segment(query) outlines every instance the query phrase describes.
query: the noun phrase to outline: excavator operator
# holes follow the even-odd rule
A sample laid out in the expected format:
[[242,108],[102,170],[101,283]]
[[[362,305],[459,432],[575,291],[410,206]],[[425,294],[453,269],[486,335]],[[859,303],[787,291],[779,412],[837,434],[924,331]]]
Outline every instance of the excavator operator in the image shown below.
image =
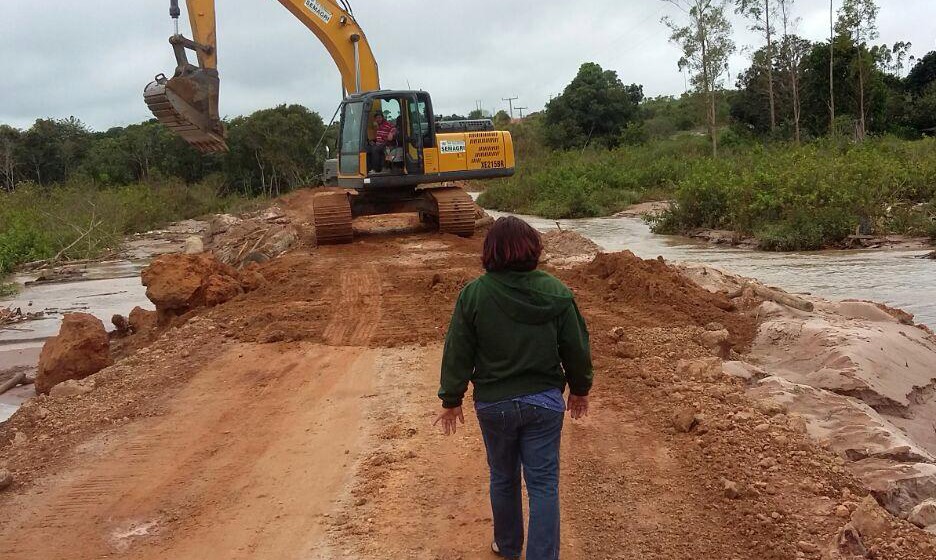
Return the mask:
[[387,145],[395,139],[397,132],[397,128],[389,121],[385,117],[382,112],[377,112],[374,117],[374,122],[375,138],[371,143],[368,149],[368,164],[369,172],[382,172],[384,163]]

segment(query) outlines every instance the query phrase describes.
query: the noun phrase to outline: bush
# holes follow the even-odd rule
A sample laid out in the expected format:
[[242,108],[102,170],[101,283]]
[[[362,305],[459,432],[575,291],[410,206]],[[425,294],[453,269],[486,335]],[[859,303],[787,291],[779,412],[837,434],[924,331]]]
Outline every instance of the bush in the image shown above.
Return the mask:
[[62,252],[62,257],[72,259],[93,258],[119,245],[124,235],[153,229],[170,222],[224,210],[240,202],[240,198],[219,195],[215,186],[207,184],[185,185],[176,181],[157,185],[135,184],[112,188],[98,188],[86,182],[74,181],[66,184],[43,188],[33,184],[22,184],[13,193],[0,193],[0,274],[10,272],[15,265],[30,261],[51,258]]
[[874,234],[898,233],[921,234],[926,226],[924,206],[936,193],[936,139],[912,142],[889,137],[856,145],[825,141],[799,147],[788,145],[757,147],[716,160],[702,159],[692,163],[675,190],[676,206],[653,222],[654,231],[665,233],[685,232],[697,228],[721,228],[756,235],[762,248],[780,250],[817,249],[841,241],[862,224],[870,227]]

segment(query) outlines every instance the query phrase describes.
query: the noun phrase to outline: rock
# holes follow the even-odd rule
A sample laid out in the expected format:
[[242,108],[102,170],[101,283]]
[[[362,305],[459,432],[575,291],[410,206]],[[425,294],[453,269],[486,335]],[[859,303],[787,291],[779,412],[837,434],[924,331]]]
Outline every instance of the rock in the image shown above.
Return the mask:
[[278,256],[284,253],[292,247],[298,240],[298,235],[292,228],[285,228],[273,234],[264,245],[263,253],[270,257]]
[[157,312],[150,310],[146,310],[138,306],[129,313],[129,327],[133,333],[141,333],[152,329],[156,327],[157,319]]
[[835,516],[839,518],[846,519],[850,518],[851,512],[848,507],[843,505],[839,505],[834,508],[833,512]]
[[92,315],[81,313],[64,314],[62,325],[58,335],[48,340],[43,347],[40,355],[35,385],[37,394],[48,394],[53,386],[70,379],[81,379],[95,373],[112,364],[108,335],[102,322]]
[[619,340],[624,338],[626,334],[626,329],[620,325],[616,327],[612,328],[610,332],[611,336]]
[[798,541],[796,544],[797,549],[805,553],[810,554],[814,554],[820,552],[820,547],[812,542],[804,541]]
[[123,316],[119,314],[112,315],[111,321],[115,328],[115,332],[120,335],[127,335],[130,331],[130,327],[129,323],[128,318]]
[[869,554],[857,529],[849,522],[837,533],[830,547],[830,558],[840,558],[849,560],[855,558],[868,558]]
[[734,500],[741,498],[742,494],[741,488],[736,482],[725,479],[722,479],[724,495],[728,498]]
[[769,374],[759,367],[744,362],[736,361],[725,361],[722,365],[724,375],[741,379],[748,382],[756,382],[769,376]]
[[765,433],[769,431],[770,429],[770,424],[764,423],[760,424],[759,424],[754,427],[754,431],[757,433]]
[[722,362],[720,358],[714,357],[703,358],[687,360],[683,359],[678,361],[676,367],[676,372],[677,376],[684,380],[688,380],[694,378],[707,381],[714,381],[720,378],[723,373]]
[[204,244],[201,238],[197,236],[190,236],[184,241],[183,252],[185,254],[195,254],[204,252]]
[[858,507],[852,515],[850,523],[858,532],[863,539],[875,539],[880,538],[886,534],[891,526],[891,521],[885,511],[881,508],[873,497],[867,496],[861,502]]
[[673,415],[672,422],[677,431],[684,433],[688,433],[698,424],[699,418],[695,410],[691,408],[685,407],[677,410]]
[[712,351],[718,356],[722,358],[727,358],[731,349],[731,345],[728,340],[730,335],[728,331],[723,329],[715,331],[706,331],[701,334],[700,341],[702,346]]
[[220,274],[213,274],[206,280],[204,298],[205,305],[210,307],[221,304],[232,299],[243,292],[241,281],[237,278]]
[[[885,458],[905,462],[935,462],[936,458],[908,438],[901,429],[863,402],[828,391],[794,383],[773,375],[759,382],[747,391],[748,396],[758,400],[758,405],[772,403],[783,407],[805,421],[806,430],[816,442],[850,461],[858,461],[868,458]],[[788,425],[795,421],[790,417]]]
[[912,509],[907,519],[909,522],[922,528],[926,528],[932,525],[936,525],[936,499],[931,498],[919,504]]
[[777,465],[777,460],[772,457],[766,457],[757,464],[763,468],[768,469],[773,467]]
[[22,432],[16,432],[13,437],[11,442],[14,447],[18,447],[24,445],[27,441],[26,435]]
[[0,470],[0,491],[4,490],[12,485],[14,480],[12,474],[8,470],[2,469],[4,470]]
[[249,270],[242,271],[241,287],[244,292],[250,292],[258,289],[264,285],[266,281],[265,277],[259,272],[255,270],[247,269]]
[[93,388],[93,384],[80,382],[75,380],[67,380],[53,387],[49,393],[50,396],[55,397],[70,397],[91,392]]
[[936,495],[936,464],[928,463],[903,463],[891,459],[869,458],[849,465],[849,470],[858,477],[883,507],[893,515],[908,514],[918,504]]
[[207,234],[210,238],[216,235],[227,232],[231,227],[242,222],[241,218],[228,214],[222,214],[213,216],[209,224]]
[[222,303],[241,293],[241,276],[239,272],[228,265],[221,263],[211,254],[203,253],[195,255],[169,254],[158,257],[142,273],[142,284],[147,287],[146,295],[156,306],[159,324],[167,324],[174,317],[204,306]]

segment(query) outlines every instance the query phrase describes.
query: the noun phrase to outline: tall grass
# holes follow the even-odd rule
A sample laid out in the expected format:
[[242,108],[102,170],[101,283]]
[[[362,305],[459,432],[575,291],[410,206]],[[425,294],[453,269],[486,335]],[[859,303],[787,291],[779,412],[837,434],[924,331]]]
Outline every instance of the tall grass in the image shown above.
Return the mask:
[[646,145],[625,147],[610,151],[602,149],[565,152],[540,152],[529,158],[518,155],[518,166],[514,177],[490,183],[478,202],[483,206],[500,210],[537,215],[549,218],[579,218],[613,214],[636,202],[668,196],[683,177],[689,164],[705,155],[708,149],[704,139],[690,136],[679,139],[655,142]]
[[681,233],[699,228],[727,229],[755,236],[762,248],[774,250],[809,250],[837,244],[853,233],[928,235],[933,229],[933,218],[936,213],[936,139],[910,142],[891,138],[883,138],[856,144],[821,142],[803,146],[775,145],[767,148],[759,147],[716,160],[706,158],[691,165],[673,193],[676,205],[654,223],[654,230],[663,233]]
[[112,188],[98,188],[87,182],[75,181],[45,188],[30,183],[22,184],[12,193],[0,192],[0,274],[10,272],[17,264],[59,256],[64,259],[93,258],[119,246],[123,235],[150,230],[173,221],[225,210],[243,200],[237,197],[219,195],[216,187],[209,183],[187,185],[180,182],[169,182],[157,185],[135,184]]
[[704,138],[686,136],[608,151],[564,152],[540,151],[525,159],[521,153],[516,175],[490,184],[478,201],[483,207],[555,218],[574,218],[610,215],[633,203],[653,199],[674,199],[675,205],[651,224],[658,233],[685,233],[699,229],[728,229],[757,237],[762,248],[776,250],[815,249],[839,243],[855,231],[936,236],[936,139],[909,141],[888,137],[857,143],[821,141],[801,146],[783,143],[766,145],[727,141],[718,159],[710,158]]

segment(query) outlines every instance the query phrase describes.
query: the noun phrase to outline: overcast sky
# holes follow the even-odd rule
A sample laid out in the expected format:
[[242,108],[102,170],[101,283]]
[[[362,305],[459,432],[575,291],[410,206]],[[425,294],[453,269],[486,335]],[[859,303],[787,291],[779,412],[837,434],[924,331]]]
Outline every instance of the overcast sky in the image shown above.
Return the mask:
[[[456,0],[352,0],[352,5],[379,61],[383,88],[424,88],[432,94],[436,112],[467,114],[479,99],[489,111],[508,107],[500,98],[519,96],[518,105],[537,111],[569,82],[582,62],[593,61],[618,72],[623,81],[643,84],[646,95],[680,94],[685,83],[675,64],[679,56],[659,18],[679,13],[661,0]],[[96,130],[137,122],[150,117],[142,100],[142,88],[159,72],[170,74],[175,64],[167,39],[171,29],[166,0],[4,0],[0,28],[0,122],[26,128],[38,117],[78,117]],[[233,116],[282,103],[302,103],[329,118],[340,100],[340,79],[333,62],[316,38],[275,0],[218,0],[221,114]],[[911,41],[917,57],[936,48],[936,0],[880,0],[880,42]],[[816,41],[828,35],[828,3],[824,0],[797,0],[800,34]],[[747,23],[734,18],[739,53],[731,63],[731,79],[748,64],[748,54],[739,47],[761,44],[759,38],[745,30]]]

